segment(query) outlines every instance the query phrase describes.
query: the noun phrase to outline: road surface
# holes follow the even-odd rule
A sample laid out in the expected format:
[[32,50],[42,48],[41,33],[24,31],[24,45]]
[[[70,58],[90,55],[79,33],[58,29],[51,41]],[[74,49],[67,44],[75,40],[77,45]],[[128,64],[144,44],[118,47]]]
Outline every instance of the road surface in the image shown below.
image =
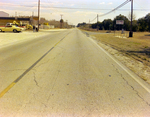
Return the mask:
[[77,29],[71,29],[63,31],[51,33],[41,38],[41,37],[22,42],[6,47],[0,49],[0,117],[104,117],[110,116],[111,117],[150,117],[150,87],[138,77],[100,47],[89,37]]

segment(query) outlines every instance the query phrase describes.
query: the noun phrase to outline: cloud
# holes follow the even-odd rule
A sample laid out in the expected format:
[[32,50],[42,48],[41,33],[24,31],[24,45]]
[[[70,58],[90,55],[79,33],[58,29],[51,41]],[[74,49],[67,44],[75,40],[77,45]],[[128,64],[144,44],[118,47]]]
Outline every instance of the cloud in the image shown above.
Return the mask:
[[[1,6],[2,4],[3,8],[10,9],[12,8],[17,10],[21,10],[22,8],[26,8],[33,7],[31,8],[36,7],[38,7],[36,5],[32,6],[31,5],[33,4],[27,5],[23,4],[25,5],[23,5],[11,3],[4,3],[0,2],[0,4]],[[20,8],[21,8],[21,9],[20,9]]]
[[76,4],[72,4],[69,6],[74,6]]
[[20,7],[20,5],[11,3],[6,3],[0,2],[1,7],[2,6],[4,6],[9,7],[7,6],[12,7]]
[[[98,3],[101,5],[108,4],[104,2],[100,2],[102,3]],[[112,5],[114,3],[110,2],[109,1],[108,5]]]
[[59,6],[64,4],[61,2],[53,1],[55,2],[41,2],[41,5],[54,6]]
[[109,1],[108,5],[112,5],[114,3],[110,2]]
[[92,12],[82,11],[77,11],[73,13],[81,15],[85,14],[83,15],[85,16],[90,15],[93,14],[91,15],[95,14],[93,15],[98,14],[96,12]]
[[100,2],[102,3],[98,3],[102,5],[103,4],[105,4],[105,2]]

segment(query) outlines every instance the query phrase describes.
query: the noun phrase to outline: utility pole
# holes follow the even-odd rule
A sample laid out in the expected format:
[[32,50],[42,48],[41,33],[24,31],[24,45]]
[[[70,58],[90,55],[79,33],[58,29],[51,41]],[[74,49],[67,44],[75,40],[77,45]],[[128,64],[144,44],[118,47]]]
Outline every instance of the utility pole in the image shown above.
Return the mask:
[[133,0],[129,0],[131,1],[131,24],[130,28],[129,37],[133,37],[132,25],[133,15]]
[[34,16],[34,12],[32,12],[32,16]]
[[62,16],[63,16],[61,13],[61,18],[62,20]]
[[99,30],[98,27],[98,13],[97,16],[97,32]]
[[68,28],[68,20],[66,20],[66,28]]
[[40,0],[38,2],[38,32],[39,30],[39,26],[40,14]]
[[89,30],[90,28],[90,19],[89,21]]
[[17,20],[17,12],[15,12],[15,20]]
[[34,25],[33,22],[34,11],[33,13],[32,11],[31,23],[31,25]]
[[62,18],[63,15],[61,13],[61,18],[60,22],[61,20],[60,25],[61,25],[60,28],[62,28],[63,21]]

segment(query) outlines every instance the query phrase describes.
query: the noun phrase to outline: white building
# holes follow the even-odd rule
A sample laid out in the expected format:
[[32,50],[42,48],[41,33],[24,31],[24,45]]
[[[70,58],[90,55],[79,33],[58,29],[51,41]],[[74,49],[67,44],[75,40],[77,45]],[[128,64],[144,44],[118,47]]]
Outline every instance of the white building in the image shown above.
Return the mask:
[[9,14],[5,12],[1,11],[0,12],[0,17],[9,17]]

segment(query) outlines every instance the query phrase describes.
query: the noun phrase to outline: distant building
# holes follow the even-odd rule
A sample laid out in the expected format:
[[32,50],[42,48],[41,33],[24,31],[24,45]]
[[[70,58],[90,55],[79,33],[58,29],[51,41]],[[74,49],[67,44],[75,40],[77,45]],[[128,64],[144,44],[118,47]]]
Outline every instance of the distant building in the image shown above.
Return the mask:
[[9,17],[9,14],[5,12],[1,11],[0,12],[0,17]]
[[8,23],[13,23],[15,21],[20,24],[28,24],[32,25],[37,24],[38,20],[38,17],[37,16],[31,17],[32,16],[20,17],[1,17],[0,15],[0,26],[4,26]]

